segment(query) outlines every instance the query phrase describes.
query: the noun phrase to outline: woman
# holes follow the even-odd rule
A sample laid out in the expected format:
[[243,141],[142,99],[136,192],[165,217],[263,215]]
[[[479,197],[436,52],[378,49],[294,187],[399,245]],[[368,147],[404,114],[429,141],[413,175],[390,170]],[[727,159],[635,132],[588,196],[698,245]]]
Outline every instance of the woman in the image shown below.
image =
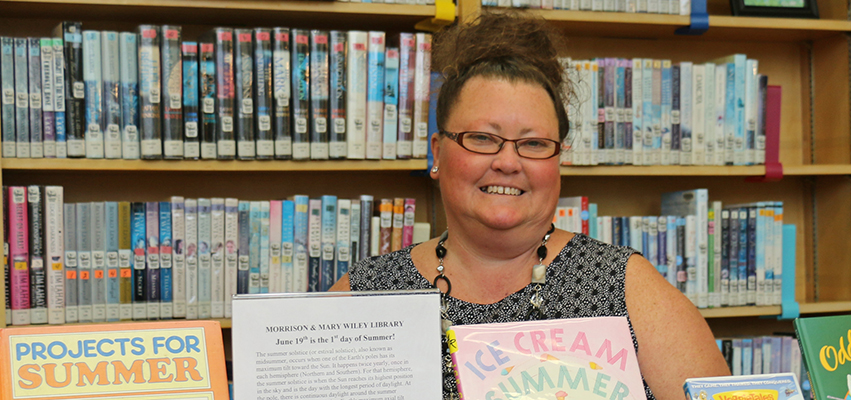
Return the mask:
[[[455,27],[435,38],[434,66],[445,76],[436,111],[439,130],[431,139],[435,167],[429,173],[439,182],[449,234],[400,251],[360,262],[333,289],[340,290],[372,290],[440,288],[443,294],[445,324],[469,324],[523,320],[605,316],[628,316],[648,399],[682,399],[682,384],[686,378],[730,374],[704,320],[690,302],[657,273],[656,269],[632,249],[607,245],[582,235],[553,229],[551,224],[560,192],[559,153],[568,128],[562,97],[564,83],[552,35],[543,21],[502,14],[485,14],[472,24]],[[448,361],[444,363],[444,398],[451,398],[457,391]]]

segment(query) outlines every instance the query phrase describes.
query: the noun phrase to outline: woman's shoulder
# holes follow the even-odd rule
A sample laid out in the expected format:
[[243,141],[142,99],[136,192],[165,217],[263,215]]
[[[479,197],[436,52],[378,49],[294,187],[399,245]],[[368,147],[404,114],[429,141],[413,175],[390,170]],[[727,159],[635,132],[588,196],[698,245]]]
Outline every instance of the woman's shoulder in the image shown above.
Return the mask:
[[598,267],[602,265],[595,264],[613,264],[625,266],[628,259],[634,254],[640,254],[640,252],[630,247],[614,245],[592,238],[586,235],[577,233],[567,244],[562,251],[567,257],[563,258],[565,261],[583,264],[591,263]]
[[428,284],[416,269],[411,258],[411,251],[415,244],[397,251],[360,260],[349,269],[349,277],[351,290],[384,290],[415,289],[426,288]]

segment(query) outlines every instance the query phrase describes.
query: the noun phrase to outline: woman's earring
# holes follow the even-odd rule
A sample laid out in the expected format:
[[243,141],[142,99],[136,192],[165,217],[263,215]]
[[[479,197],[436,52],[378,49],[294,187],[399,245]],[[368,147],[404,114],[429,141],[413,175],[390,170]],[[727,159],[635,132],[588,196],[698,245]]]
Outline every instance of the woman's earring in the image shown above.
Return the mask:
[[431,170],[432,173],[437,173],[439,169],[439,168],[436,164]]

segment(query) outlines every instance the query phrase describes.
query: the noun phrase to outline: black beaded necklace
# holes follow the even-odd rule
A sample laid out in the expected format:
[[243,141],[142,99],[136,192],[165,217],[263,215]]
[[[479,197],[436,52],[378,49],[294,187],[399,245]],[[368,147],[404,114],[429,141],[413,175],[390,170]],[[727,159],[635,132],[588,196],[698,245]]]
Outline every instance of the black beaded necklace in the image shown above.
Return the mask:
[[[539,259],[539,263],[533,266],[531,283],[535,284],[530,301],[532,307],[526,320],[535,320],[540,319],[544,316],[543,297],[541,293],[542,285],[546,283],[546,266],[543,261],[547,256],[547,243],[555,228],[553,223],[542,239],[541,244],[537,250],[537,255]],[[447,251],[444,244],[448,237],[448,229],[440,237],[435,249],[439,264],[437,268],[438,274],[432,283],[436,288],[438,281],[443,281],[447,286],[447,290],[441,293],[441,307],[442,327],[444,332],[450,328],[452,323],[448,316],[448,305],[446,298],[450,295],[452,288],[451,282],[448,277],[444,274],[444,261]]]

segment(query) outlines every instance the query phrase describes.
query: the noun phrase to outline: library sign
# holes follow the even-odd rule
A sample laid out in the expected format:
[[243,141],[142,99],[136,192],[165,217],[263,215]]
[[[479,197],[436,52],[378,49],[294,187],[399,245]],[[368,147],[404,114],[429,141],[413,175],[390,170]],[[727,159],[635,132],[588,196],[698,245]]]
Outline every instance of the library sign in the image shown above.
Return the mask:
[[170,322],[132,323],[100,325],[50,326],[1,329],[0,335],[0,400],[63,398],[107,398],[120,396],[124,399],[204,399],[208,400],[227,399],[228,394],[220,325],[214,321],[175,321]]

